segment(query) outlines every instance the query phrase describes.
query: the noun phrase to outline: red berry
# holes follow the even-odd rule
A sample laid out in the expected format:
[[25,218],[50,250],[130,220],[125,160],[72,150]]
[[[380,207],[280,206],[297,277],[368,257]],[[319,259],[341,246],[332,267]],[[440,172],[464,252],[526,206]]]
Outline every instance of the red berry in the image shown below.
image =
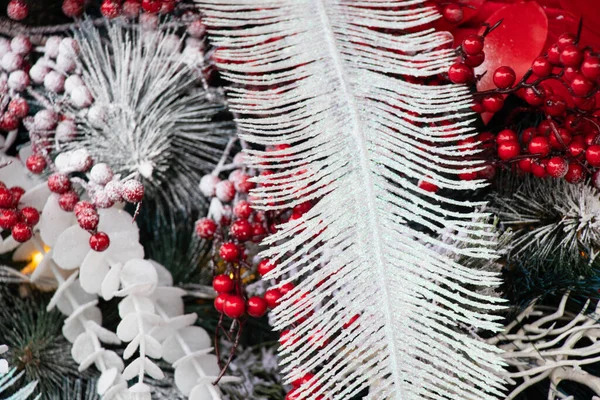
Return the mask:
[[295,288],[295,285],[291,282],[289,282],[285,284],[280,286],[279,289],[280,292],[282,296],[285,296],[287,293]]
[[235,205],[233,211],[234,215],[239,218],[244,219],[248,219],[251,215],[253,210],[252,209],[249,202],[245,200],[239,200]]
[[48,186],[51,191],[55,193],[61,194],[66,192],[71,189],[71,183],[69,178],[66,174],[55,173],[50,175],[48,179]]
[[250,223],[245,219],[238,219],[231,224],[230,231],[231,235],[238,240],[243,241],[249,240],[252,236],[252,229]]
[[544,109],[547,114],[551,116],[562,116],[566,109],[567,105],[563,98],[557,95],[553,95],[546,100]]
[[522,135],[522,142],[528,144],[531,140],[533,137],[537,136],[537,129],[533,127],[523,130]]
[[484,40],[482,36],[473,34],[469,34],[463,41],[462,44],[462,48],[465,54],[473,56],[482,53],[484,45]]
[[9,18],[15,20],[20,21],[26,18],[29,10],[27,4],[22,0],[11,0],[8,5],[7,10],[7,14]]
[[549,140],[551,147],[555,149],[564,149],[570,142],[572,138],[570,134],[566,129],[562,128],[557,128],[556,131],[552,130],[550,131]]
[[32,230],[30,226],[23,222],[17,222],[12,228],[11,232],[14,239],[18,242],[22,243],[28,241],[32,236]]
[[102,232],[97,232],[90,237],[89,242],[91,249],[98,252],[102,252],[106,250],[110,245],[110,241],[109,237],[106,233]]
[[70,212],[74,210],[79,200],[79,197],[76,192],[72,191],[68,191],[68,192],[61,194],[58,201],[59,203],[60,208],[65,211]]
[[252,234],[255,239],[253,240],[257,243],[260,239],[260,237],[267,234],[267,232],[265,228],[262,223],[258,222],[254,222],[253,224],[252,222]]
[[576,107],[583,111],[591,111],[595,109],[596,105],[596,101],[594,96],[592,96],[588,98],[574,97],[573,100]]
[[11,186],[10,190],[13,196],[13,204],[18,204],[25,191],[22,187],[16,186],[12,187]]
[[474,180],[476,179],[478,175],[477,172],[473,172],[475,171],[471,172],[463,172],[458,174],[459,179],[462,180],[467,181]]
[[229,276],[225,274],[214,276],[212,284],[216,292],[221,293],[227,293],[231,292],[234,288],[234,282]]
[[545,161],[535,160],[537,161],[532,162],[531,167],[531,171],[533,175],[539,178],[543,178],[547,176],[547,174],[545,166]]
[[586,159],[589,164],[594,167],[600,167],[600,145],[596,144],[593,144],[586,149]]
[[595,80],[600,78],[600,57],[594,56],[584,59],[580,69],[582,75],[591,80]]
[[546,137],[542,136],[537,136],[532,139],[528,146],[529,153],[543,157],[547,156],[550,152],[551,149],[549,141]]
[[234,319],[239,318],[244,315],[245,311],[245,303],[242,297],[235,295],[229,295],[225,300],[223,307],[223,312],[229,317]]
[[[76,212],[76,216],[79,226],[83,229],[89,231],[93,231],[97,228],[99,221],[99,215],[95,209],[84,209],[79,212]],[[77,209],[77,204],[76,207]]]
[[511,87],[514,83],[516,79],[516,75],[514,71],[511,67],[506,66],[502,66],[495,70],[493,77],[493,81],[496,86],[501,89],[505,89]]
[[84,0],[64,0],[62,6],[62,10],[65,15],[72,18],[78,17],[82,15],[84,8]]
[[14,198],[12,193],[8,188],[4,187],[0,187],[0,208],[13,208],[15,205]]
[[533,106],[539,106],[543,104],[546,96],[545,90],[541,87],[536,87],[537,91],[530,87],[529,87],[524,90],[523,95],[524,100],[529,104]]
[[166,14],[170,13],[174,11],[176,6],[176,1],[174,0],[162,0],[162,2],[160,12],[162,14]]
[[229,295],[224,293],[220,293],[215,299],[214,302],[214,306],[217,311],[222,312],[223,312],[223,308],[226,300]]
[[439,187],[433,183],[428,180],[420,180],[418,184],[419,188],[429,192],[436,193],[439,189]]
[[119,16],[121,12],[121,8],[119,3],[117,1],[113,0],[105,0],[102,2],[101,9],[101,13],[107,18],[111,19],[115,18]]
[[248,299],[247,304],[247,311],[249,315],[256,318],[261,317],[266,313],[267,309],[267,305],[266,301],[262,298],[257,296],[255,296]]
[[566,82],[571,83],[576,76],[577,76],[579,72],[578,69],[571,67],[565,67],[563,71],[563,78]]
[[571,141],[567,147],[568,149],[569,154],[574,157],[577,157],[584,153],[584,152],[586,148],[585,143],[583,139],[579,140],[574,140],[581,137],[582,136],[577,136]]
[[458,84],[462,84],[471,82],[474,78],[474,73],[472,68],[462,63],[454,63],[450,68],[448,72],[448,76],[450,80],[454,83]]
[[142,0],[142,4],[141,2],[142,7],[146,12],[151,13],[158,13],[160,10],[162,5],[160,0]]
[[122,9],[123,15],[127,17],[128,18],[133,18],[137,17],[140,11],[141,7],[139,0],[126,0],[123,4]]
[[561,51],[557,45],[554,45],[550,47],[548,51],[547,56],[548,59],[551,64],[556,65],[560,64]]
[[577,48],[577,46],[572,44],[565,46],[560,55],[560,60],[565,66],[569,67],[575,67],[575,68],[579,67],[583,59],[583,55],[582,51]]
[[83,212],[88,212],[85,210],[91,210],[95,212],[96,208],[93,204],[88,201],[83,200],[85,201],[81,201],[77,202],[74,208],[74,212],[76,216]]
[[276,266],[276,264],[270,260],[266,259],[262,259],[259,263],[257,267],[257,272],[262,276],[266,275],[269,272],[273,270]]
[[212,239],[217,229],[217,225],[215,221],[209,218],[202,218],[196,222],[195,231],[198,236],[203,239]]
[[27,206],[29,207],[23,207],[20,211],[23,218],[24,222],[30,226],[35,226],[39,221],[40,216],[38,211],[35,208]]
[[548,174],[552,177],[557,178],[561,178],[567,174],[568,168],[568,163],[563,157],[556,156],[549,159],[546,165],[546,170]]
[[29,111],[29,107],[28,102],[24,99],[20,97],[14,97],[10,102],[8,106],[8,112],[18,118],[23,118],[27,115]]
[[222,244],[219,251],[220,255],[224,260],[228,262],[232,262],[237,261],[237,260],[239,256],[239,250],[237,246],[232,242],[227,242]]
[[483,98],[482,103],[485,110],[489,112],[495,113],[501,110],[504,104],[504,97],[500,94],[492,94]]
[[265,292],[264,296],[264,300],[265,300],[268,307],[272,309],[276,307],[278,304],[282,296],[281,292],[277,289],[270,289]]
[[245,174],[241,174],[236,180],[234,183],[234,189],[239,192],[242,193],[247,193],[257,185],[255,183],[250,181],[251,177],[249,175]]
[[124,200],[130,203],[140,203],[144,195],[144,187],[142,183],[136,180],[126,180],[128,181],[123,182],[122,186],[122,190],[121,194]]
[[588,79],[581,74],[577,74],[571,82],[570,86],[572,91],[575,96],[583,97],[588,95],[596,86],[594,82]]
[[0,209],[0,228],[7,230],[12,228],[19,220],[19,218],[18,214],[15,210],[11,209]]
[[539,77],[545,77],[551,74],[552,70],[552,65],[547,57],[541,56],[535,59],[532,64],[532,69],[533,73]]
[[289,342],[289,344],[294,344],[298,342],[298,340],[295,336],[294,338],[290,329],[286,329],[282,331],[281,331],[280,335],[279,342],[282,346],[286,346]]
[[583,167],[577,163],[570,163],[568,169],[568,170],[564,178],[567,182],[572,183],[578,183],[584,180],[585,176],[585,171]]
[[[315,375],[312,373],[306,373],[305,375],[293,381],[292,382],[292,386],[297,387],[299,387],[307,383],[312,379],[313,379]],[[355,316],[358,317],[358,315]]]
[[514,140],[510,140],[499,144],[498,147],[498,155],[501,160],[508,160],[514,158],[520,154],[520,145],[518,141]]
[[559,37],[556,43],[558,49],[562,51],[564,49],[568,46],[570,45],[574,45],[576,41],[576,36],[570,33],[564,33],[559,36]]
[[442,10],[442,14],[444,19],[450,23],[456,24],[461,22],[464,16],[463,10],[459,5],[455,4],[449,4],[444,6]]
[[0,119],[0,129],[1,129],[8,132],[8,131],[12,131],[18,128],[19,124],[19,120],[16,116],[11,113],[7,112],[8,113],[3,114],[1,118]]
[[485,60],[485,53],[481,52],[481,53],[474,55],[467,55],[465,58],[464,63],[468,66],[474,68],[480,66]]
[[527,158],[526,158],[518,161],[518,164],[517,164],[520,170],[524,172],[531,172],[532,168],[532,164],[531,159]]
[[518,140],[518,136],[515,131],[509,129],[505,129],[505,130],[500,131],[496,137],[496,143],[499,144],[508,141],[516,141]]

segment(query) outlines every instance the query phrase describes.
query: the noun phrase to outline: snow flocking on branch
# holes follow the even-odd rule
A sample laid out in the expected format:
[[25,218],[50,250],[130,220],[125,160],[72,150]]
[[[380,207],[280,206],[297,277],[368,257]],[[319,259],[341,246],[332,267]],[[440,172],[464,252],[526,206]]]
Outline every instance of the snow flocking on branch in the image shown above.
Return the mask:
[[[452,43],[447,33],[416,29],[439,17],[433,9],[422,7],[422,1],[277,0],[273,1],[229,0],[199,0],[223,77],[232,83],[228,90],[229,107],[236,115],[241,137],[254,144],[292,146],[278,151],[249,151],[249,160],[256,168],[269,168],[275,172],[258,180],[264,184],[255,192],[257,208],[286,208],[311,199],[321,199],[303,218],[282,225],[265,243],[271,246],[263,255],[279,261],[279,266],[264,278],[281,278],[280,285],[293,280],[297,283],[274,311],[275,328],[291,327],[291,338],[280,353],[288,382],[312,370],[316,375],[297,392],[302,399],[332,398],[346,399],[368,387],[367,399],[492,399],[501,394],[502,383],[497,374],[503,364],[495,347],[476,340],[454,329],[457,323],[479,329],[498,330],[497,317],[490,312],[502,308],[501,301],[462,286],[495,287],[501,282],[497,273],[467,268],[432,250],[437,245],[468,257],[494,258],[492,235],[480,221],[486,216],[467,207],[484,205],[460,202],[420,189],[417,182],[426,179],[443,189],[465,190],[485,185],[480,181],[459,181],[456,174],[481,169],[481,163],[464,158],[477,152],[456,145],[457,140],[474,136],[468,110],[471,100],[467,87],[451,85],[429,86],[404,81],[395,76],[429,77],[445,71],[454,58],[453,50],[440,50],[441,45]],[[447,226],[465,246],[451,246],[415,228],[415,224],[438,232]],[[346,330],[342,326],[358,313],[359,319]],[[450,211],[444,205],[464,206],[464,212]],[[450,121],[446,126],[430,126],[430,122]],[[388,29],[402,30],[403,34],[384,33]]]

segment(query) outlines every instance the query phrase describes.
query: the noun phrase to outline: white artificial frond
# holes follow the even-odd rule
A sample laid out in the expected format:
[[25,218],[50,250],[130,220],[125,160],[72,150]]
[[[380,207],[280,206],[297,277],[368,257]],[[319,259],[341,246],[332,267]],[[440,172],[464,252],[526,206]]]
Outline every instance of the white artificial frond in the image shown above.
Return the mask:
[[76,29],[75,36],[81,46],[77,59],[82,78],[93,97],[93,104],[86,110],[72,110],[77,115],[78,139],[70,144],[75,148],[85,147],[97,162],[105,162],[124,177],[134,175],[142,181],[150,195],[163,201],[164,208],[192,209],[204,200],[196,191],[190,191],[205,173],[213,168],[228,138],[234,134],[232,123],[217,118],[225,109],[215,95],[198,86],[196,59],[191,59],[191,53],[202,59],[202,49],[196,44],[186,45],[180,37],[160,31],[145,31],[141,28],[124,28],[116,24],[108,24],[107,36],[89,22]]
[[[271,246],[263,255],[275,258],[280,265],[264,278],[280,278],[280,283],[297,282],[275,310],[275,328],[291,328],[291,339],[281,352],[288,381],[312,370],[316,376],[299,389],[301,399],[347,399],[368,387],[367,399],[465,399],[477,400],[494,399],[501,394],[501,379],[496,374],[503,366],[497,349],[459,331],[458,324],[478,329],[499,330],[493,311],[502,308],[499,299],[479,294],[477,288],[498,286],[499,274],[467,267],[433,249],[441,247],[466,257],[494,258],[493,241],[481,214],[472,208],[483,204],[459,201],[420,189],[418,182],[426,179],[443,190],[464,190],[484,186],[484,181],[459,181],[457,173],[481,169],[481,163],[470,159],[476,152],[457,145],[457,141],[476,135],[470,126],[470,94],[466,87],[451,85],[426,86],[401,77],[433,77],[447,70],[454,58],[449,33],[417,29],[439,17],[432,8],[423,7],[423,1],[345,0],[198,0],[205,15],[218,66],[231,85],[228,89],[229,107],[236,115],[242,139],[261,145],[292,145],[288,148],[269,152],[249,151],[251,166],[272,169],[275,173],[258,179],[262,184],[255,193],[258,208],[284,209],[314,198],[320,201],[301,218],[283,225],[265,243]],[[446,227],[456,234],[455,244],[445,243],[425,231],[441,232]],[[358,313],[359,318],[348,328],[342,326]]]

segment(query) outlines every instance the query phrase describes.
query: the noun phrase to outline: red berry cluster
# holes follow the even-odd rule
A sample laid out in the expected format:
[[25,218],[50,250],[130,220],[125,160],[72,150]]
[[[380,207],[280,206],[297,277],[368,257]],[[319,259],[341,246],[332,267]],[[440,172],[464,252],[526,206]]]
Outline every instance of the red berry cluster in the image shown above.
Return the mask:
[[468,0],[436,0],[425,3],[428,6],[432,6],[436,8],[439,14],[441,14],[444,20],[449,23],[454,24],[459,24],[463,21],[466,7],[470,7],[468,4]]
[[33,232],[33,227],[39,222],[40,214],[35,208],[27,206],[23,207],[20,204],[21,197],[25,192],[23,188],[17,186],[9,188],[0,180],[0,228],[11,231],[12,237],[18,242],[25,242],[32,238]]
[[178,0],[104,0],[101,5],[101,13],[108,18],[115,18],[122,15],[128,18],[135,18],[142,12],[153,14],[167,14],[172,12],[175,10]]
[[[465,140],[458,144],[464,149],[472,149],[478,141],[479,146],[504,163],[510,162],[515,164],[517,169],[541,178],[547,176],[564,179],[572,183],[581,182],[591,175],[593,184],[600,187],[600,111],[596,107],[596,100],[600,87],[600,55],[591,48],[578,46],[578,35],[566,33],[560,36],[544,55],[537,57],[523,77],[517,83],[514,71],[508,66],[501,66],[494,72],[493,81],[497,89],[476,93],[477,104],[472,108],[477,112],[498,112],[503,108],[505,95],[517,94],[529,105],[524,111],[543,115],[542,123],[521,130],[505,129],[495,134],[488,132],[480,134],[478,138]],[[454,83],[471,83],[474,79],[470,57],[479,57],[482,61],[484,36],[470,35],[463,41],[460,51],[462,60],[451,67],[447,75]],[[479,173],[462,174],[460,179],[490,178],[495,172],[494,166]]]
[[11,101],[3,101],[1,105],[0,114],[0,130],[7,131],[12,131],[17,129],[22,119],[26,117],[29,112],[29,106],[26,100],[20,96],[26,89],[30,83],[29,71],[30,67],[30,56],[32,49],[32,45],[29,38],[23,35],[19,35],[9,40],[5,38],[0,38],[0,70],[4,72],[0,77],[0,94]]

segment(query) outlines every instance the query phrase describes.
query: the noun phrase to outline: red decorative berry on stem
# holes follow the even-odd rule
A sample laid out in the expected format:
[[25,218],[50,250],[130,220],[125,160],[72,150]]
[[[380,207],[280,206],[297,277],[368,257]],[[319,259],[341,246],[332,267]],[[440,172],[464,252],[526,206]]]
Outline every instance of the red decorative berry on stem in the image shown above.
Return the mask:
[[245,311],[245,303],[242,297],[235,295],[229,295],[225,300],[223,307],[223,312],[229,317],[234,319],[239,318],[244,315]]
[[594,145],[589,146],[586,151],[586,159],[589,164],[594,167],[600,167],[600,145],[596,144],[592,144]]
[[568,169],[568,170],[564,178],[567,182],[572,183],[578,183],[584,180],[585,178],[585,171],[583,167],[577,163],[570,163]]
[[8,106],[8,112],[18,118],[23,118],[27,115],[29,111],[29,107],[28,102],[24,99],[20,97],[16,97],[11,100]]
[[214,303],[213,303],[216,310],[220,312],[223,312],[223,308],[226,300],[229,295],[230,294],[222,293],[215,298]]
[[123,182],[122,186],[122,190],[121,194],[124,200],[130,203],[140,203],[144,195],[144,187],[142,183],[136,180],[126,180],[128,181]]
[[76,211],[76,216],[79,226],[83,229],[89,231],[93,231],[97,228],[99,221],[99,215],[95,209],[84,209],[77,213]]
[[31,227],[24,222],[17,222],[12,228],[11,232],[14,239],[18,242],[22,243],[28,241],[32,236],[32,231]]
[[460,23],[463,19],[464,13],[460,5],[454,4],[449,4],[443,7],[442,12],[443,18],[447,21],[451,23],[456,24]]
[[250,223],[245,219],[238,219],[231,224],[230,230],[230,234],[235,238],[241,241],[249,240],[252,236],[252,229]]
[[265,292],[264,296],[264,300],[266,301],[268,307],[272,309],[273,308],[275,308],[278,304],[282,296],[281,292],[277,289],[270,289]]
[[35,208],[27,206],[29,207],[23,207],[20,211],[23,218],[24,222],[30,226],[35,226],[39,221],[40,216],[38,211]]
[[575,68],[579,67],[583,59],[583,55],[582,51],[578,49],[576,45],[567,45],[562,51],[560,55],[560,60],[565,66],[570,67],[575,67]]
[[247,311],[249,315],[256,318],[261,317],[266,313],[267,309],[267,305],[266,301],[262,298],[257,296],[255,296],[248,299],[247,304]]
[[515,131],[514,131],[510,129],[506,129],[501,131],[500,131],[496,137],[496,143],[500,144],[501,143],[509,141],[516,141],[518,140],[518,136]]
[[580,70],[582,75],[591,80],[595,80],[600,78],[600,57],[592,56],[585,59],[582,64]]
[[12,193],[8,188],[4,187],[0,187],[0,208],[13,208],[15,204],[14,203],[14,197]]
[[5,230],[12,229],[13,226],[19,221],[19,217],[16,211],[12,209],[0,209],[0,228]]
[[71,189],[71,183],[69,178],[66,174],[55,173],[50,175],[48,179],[48,186],[51,191],[55,193],[61,194],[66,192]]
[[500,143],[498,146],[498,155],[501,160],[508,160],[514,158],[520,154],[520,145],[518,141],[514,140],[511,140]]
[[161,9],[162,4],[160,0],[142,0],[142,1],[141,5],[144,10],[145,11],[149,13],[158,13]]
[[205,239],[209,239],[209,240],[213,238],[215,234],[217,229],[217,225],[215,221],[209,218],[202,218],[196,222],[195,229],[196,233],[200,238]]
[[579,96],[581,97],[586,96],[596,87],[595,83],[587,78],[581,74],[577,74],[571,82],[570,87],[572,91],[575,96]]
[[89,212],[86,210],[91,210],[95,212],[96,208],[93,204],[88,201],[83,200],[85,201],[81,201],[77,202],[74,208],[74,212],[76,216],[83,212]]
[[89,240],[89,244],[92,250],[99,252],[105,251],[109,247],[110,243],[109,237],[106,233],[102,232],[97,232],[91,236]]
[[462,48],[465,54],[473,56],[482,53],[484,45],[484,40],[482,36],[478,35],[471,34],[464,39],[462,43]]
[[482,103],[485,110],[489,112],[495,113],[501,110],[504,104],[504,98],[501,94],[495,93],[483,98]]
[[551,149],[550,144],[547,138],[542,136],[537,136],[532,139],[528,146],[529,153],[543,157],[547,156],[550,152]]
[[557,117],[563,115],[566,109],[567,105],[564,99],[557,95],[553,95],[547,99],[545,105],[544,109],[548,115]]
[[106,17],[110,19],[115,18],[119,16],[121,12],[121,8],[119,3],[115,0],[105,0],[102,2],[101,9],[101,13]]
[[539,77],[545,77],[551,74],[553,66],[550,62],[547,57],[541,56],[535,59],[532,64],[532,69],[533,73]]
[[69,212],[74,211],[75,207],[79,200],[79,197],[76,192],[70,191],[60,195],[58,202],[62,210]]
[[556,65],[560,64],[561,60],[560,61],[561,55],[561,51],[557,45],[552,45],[549,49],[547,53],[547,57],[550,63],[554,65]]
[[20,21],[26,18],[29,10],[27,5],[24,0],[11,0],[8,5],[7,9],[7,13],[8,17],[14,20]]
[[275,268],[276,264],[270,260],[266,259],[262,259],[259,263],[257,267],[257,272],[262,276],[263,276]]
[[485,60],[485,53],[481,52],[481,53],[474,55],[467,55],[465,58],[464,63],[468,66],[474,68],[480,66]]
[[514,70],[510,67],[506,66],[502,66],[495,70],[493,77],[493,81],[496,86],[501,89],[505,89],[511,87],[514,83],[516,79],[516,75]]
[[214,277],[212,284],[216,292],[221,293],[228,293],[232,291],[234,287],[234,282],[228,275],[222,274]]
[[62,6],[62,10],[65,15],[72,18],[78,17],[82,15],[84,8],[84,0],[64,0]]
[[548,174],[552,177],[557,178],[561,178],[565,176],[568,170],[568,163],[563,157],[556,156],[549,159],[546,165],[546,170]]
[[574,45],[576,41],[576,36],[571,33],[564,33],[559,36],[557,41],[556,44],[558,49],[562,51],[563,50],[568,46],[570,45]]
[[454,83],[459,84],[463,84],[471,82],[474,78],[474,73],[472,68],[462,63],[454,63],[450,68],[448,72],[448,76],[450,80]]
[[225,261],[229,262],[233,262],[238,260],[239,254],[239,250],[235,243],[231,242],[227,242],[222,244],[219,250],[220,255]]
[[534,88],[529,87],[524,89],[523,96],[524,100],[529,104],[533,106],[539,106],[543,104],[545,99],[545,92],[542,88],[538,88],[534,89]]
[[242,201],[238,201],[234,207],[233,211],[235,216],[242,219],[247,219],[251,216],[252,212],[252,209],[249,202],[245,200],[240,200]]

